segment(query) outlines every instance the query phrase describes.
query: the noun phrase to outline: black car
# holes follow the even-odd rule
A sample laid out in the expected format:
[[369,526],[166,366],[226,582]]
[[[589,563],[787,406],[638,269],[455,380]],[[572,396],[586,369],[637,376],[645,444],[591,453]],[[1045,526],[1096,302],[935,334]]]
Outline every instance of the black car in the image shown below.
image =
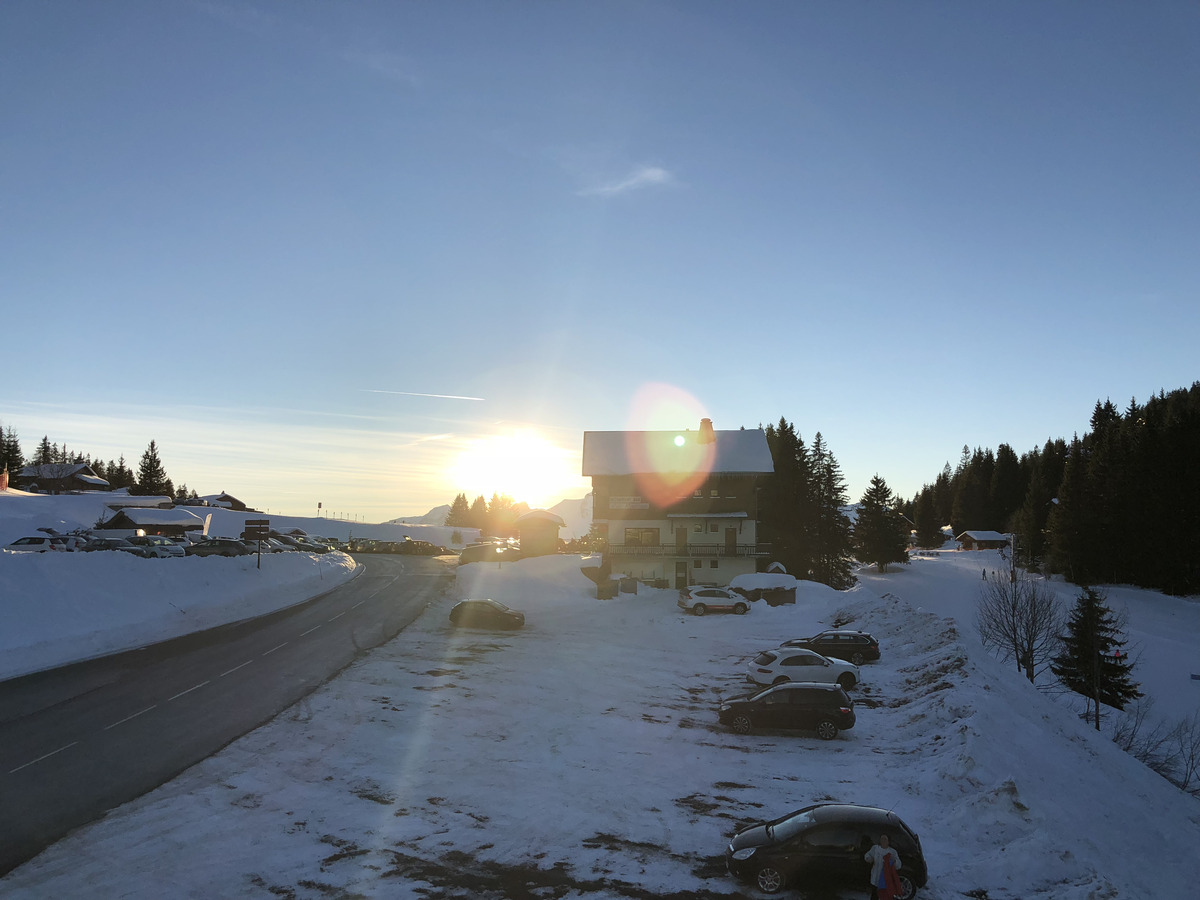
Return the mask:
[[106,551],[121,551],[144,557],[143,550],[123,538],[92,538],[86,542],[81,549],[85,552]]
[[827,657],[839,658],[860,666],[866,661],[880,659],[880,650],[877,640],[871,635],[862,631],[842,630],[829,630],[812,637],[787,641],[780,645],[786,647],[808,649]]
[[730,699],[720,704],[718,721],[740,734],[747,734],[756,729],[800,729],[814,731],[823,739],[830,740],[836,737],[839,731],[852,728],[856,720],[853,701],[842,687],[836,684],[786,683],[762,689],[754,694]]
[[726,861],[729,872],[742,880],[755,883],[764,893],[774,893],[788,886],[799,887],[843,885],[867,890],[871,868],[864,857],[882,833],[888,835],[890,847],[896,850],[900,860],[899,880],[902,888],[899,900],[910,900],[927,881],[927,869],[918,835],[892,812],[874,807],[845,804],[818,804],[801,809],[771,821],[758,823],[741,829],[734,835],[726,850]]
[[186,556],[216,556],[231,557],[252,555],[254,551],[250,550],[242,541],[234,539],[216,538],[210,538],[185,547]]
[[451,610],[449,616],[451,623],[457,626],[476,628],[521,628],[525,622],[524,613],[514,610],[497,601],[489,599],[461,600]]

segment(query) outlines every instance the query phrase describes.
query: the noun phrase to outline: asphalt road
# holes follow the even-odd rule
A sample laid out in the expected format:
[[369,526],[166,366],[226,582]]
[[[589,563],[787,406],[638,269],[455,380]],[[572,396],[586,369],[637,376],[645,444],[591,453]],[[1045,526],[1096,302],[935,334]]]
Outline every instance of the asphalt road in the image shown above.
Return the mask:
[[267,721],[329,679],[361,653],[394,637],[452,582],[453,562],[433,558],[356,555],[365,571],[347,584],[290,610],[101,659],[0,682],[0,875],[11,870],[72,830],[163,783]]

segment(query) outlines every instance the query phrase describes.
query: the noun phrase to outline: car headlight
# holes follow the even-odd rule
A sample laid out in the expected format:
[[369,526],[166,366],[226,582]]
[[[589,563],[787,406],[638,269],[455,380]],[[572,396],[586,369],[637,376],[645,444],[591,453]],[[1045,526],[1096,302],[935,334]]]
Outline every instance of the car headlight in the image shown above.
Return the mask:
[[756,848],[752,847],[745,848],[735,851],[732,855],[732,859],[742,861],[749,859],[755,852]]

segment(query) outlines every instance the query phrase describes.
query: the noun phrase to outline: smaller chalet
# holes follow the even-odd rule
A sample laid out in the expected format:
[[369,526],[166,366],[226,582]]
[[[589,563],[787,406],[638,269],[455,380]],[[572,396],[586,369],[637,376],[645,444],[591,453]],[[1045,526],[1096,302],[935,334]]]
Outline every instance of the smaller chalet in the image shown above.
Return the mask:
[[203,495],[197,499],[207,501],[207,506],[224,508],[236,511],[248,511],[247,505],[234,496],[222,492],[218,494],[208,495]]
[[19,471],[15,479],[17,486],[25,491],[56,494],[71,491],[107,491],[111,489],[109,482],[97,476],[91,466],[81,463],[55,463],[26,466]]
[[955,538],[960,543],[961,549],[966,550],[1000,549],[1009,546],[1009,536],[993,531],[965,531]]
[[137,508],[125,508],[118,511],[111,519],[99,526],[97,530],[106,531],[142,531],[147,534],[155,534],[167,536],[180,536],[188,532],[203,532],[205,521],[188,510],[180,509]]
[[544,509],[536,509],[518,517],[515,524],[517,528],[523,557],[550,555],[558,551],[558,530],[566,524],[559,516]]

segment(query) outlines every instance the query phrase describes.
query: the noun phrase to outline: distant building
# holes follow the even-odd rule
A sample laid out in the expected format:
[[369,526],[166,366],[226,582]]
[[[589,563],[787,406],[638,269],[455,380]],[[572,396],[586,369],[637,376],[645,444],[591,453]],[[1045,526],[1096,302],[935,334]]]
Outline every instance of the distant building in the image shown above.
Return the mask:
[[518,532],[522,557],[540,556],[554,554],[558,549],[558,529],[565,526],[564,520],[555,514],[543,509],[537,509],[520,516],[516,519],[515,525]]
[[604,562],[612,573],[647,580],[665,579],[677,587],[696,583],[728,584],[734,577],[756,572],[757,558],[767,554],[757,543],[757,490],[761,479],[773,472],[773,461],[762,429],[715,431],[709,419],[702,419],[699,431],[584,432],[582,475],[591,477],[593,490],[593,525],[604,540]]
[[135,508],[124,508],[115,513],[113,517],[97,528],[103,531],[142,531],[148,534],[157,534],[169,536],[179,536],[187,532],[201,532],[204,527],[204,520],[189,511],[181,509]]
[[1009,546],[1009,536],[992,531],[965,531],[956,537],[962,550],[979,550],[1003,548]]
[[223,492],[222,493],[210,495],[203,495],[198,498],[207,502],[208,506],[225,508],[237,511],[247,511],[248,508],[246,504],[235,497]]
[[109,491],[111,487],[108,481],[98,477],[90,466],[82,463],[53,463],[22,467],[15,479],[17,487],[25,491],[56,494],[71,491]]

